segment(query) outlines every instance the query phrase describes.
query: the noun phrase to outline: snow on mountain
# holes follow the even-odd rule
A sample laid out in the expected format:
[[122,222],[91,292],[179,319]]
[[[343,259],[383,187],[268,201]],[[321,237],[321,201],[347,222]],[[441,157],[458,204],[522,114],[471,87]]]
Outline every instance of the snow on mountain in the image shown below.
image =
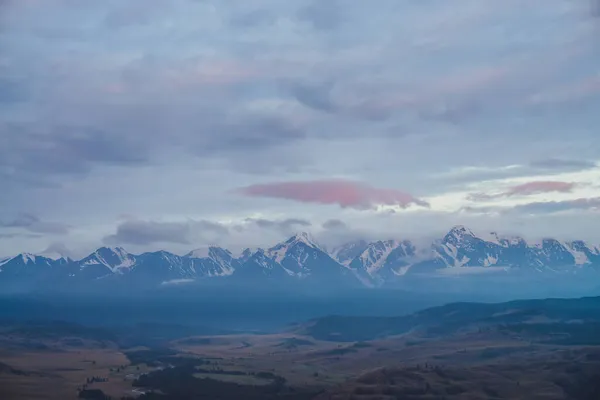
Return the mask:
[[136,257],[120,247],[108,248],[110,247],[101,247],[93,253],[78,262],[81,269],[92,267],[104,267],[113,272],[132,267],[136,261]]
[[3,260],[0,264],[0,284],[9,282],[21,282],[30,280],[36,282],[42,280],[48,281],[50,276],[53,272],[58,263],[48,258],[38,256],[28,253],[23,253],[14,257]]
[[207,247],[209,248],[195,250],[187,254],[185,258],[191,265],[191,269],[200,277],[207,277],[228,276],[233,274],[234,270],[238,267],[240,263],[232,254],[229,250],[214,246]]
[[310,278],[326,280],[332,280],[341,278],[345,281],[348,270],[336,261],[307,233],[300,233],[293,236],[287,240],[274,246],[266,251],[266,255],[280,265],[291,275],[301,278]]
[[572,241],[568,242],[564,242],[563,245],[571,254],[575,261],[575,265],[580,266],[595,264],[600,264],[600,247],[589,244],[583,241]]
[[410,240],[356,241],[340,246],[327,253],[309,234],[300,233],[266,250],[246,249],[234,256],[229,250],[214,246],[197,249],[183,256],[163,251],[133,255],[119,247],[103,247],[79,261],[74,261],[57,254],[37,255],[26,253],[0,260],[0,285],[16,282],[24,288],[29,280],[41,286],[62,281],[82,283],[98,281],[113,283],[124,280],[128,284],[149,287],[166,282],[191,282],[203,279],[230,278],[240,283],[276,284],[301,281],[321,284],[327,287],[350,285],[360,282],[367,286],[392,285],[408,276],[437,274],[456,276],[498,271],[519,271],[537,273],[563,273],[576,274],[582,271],[600,271],[600,247],[581,241],[561,241],[550,238],[529,242],[518,236],[503,236],[494,232],[477,234],[462,225],[453,228],[439,240],[420,243],[418,248]]
[[399,242],[395,240],[389,240],[385,241],[379,241],[370,243],[362,253],[350,263],[350,267],[354,269],[364,269],[369,275],[373,276],[381,268],[382,268],[391,252],[399,245]]
[[344,244],[343,244],[332,249],[330,256],[341,264],[345,266],[349,266],[352,261],[366,250],[369,245],[369,243],[364,240],[359,240]]
[[416,255],[417,251],[414,245],[408,240],[401,241],[397,240],[388,240],[372,242],[367,244],[366,248],[349,263],[349,268],[353,270],[358,278],[364,283],[369,282],[373,285],[378,285],[391,278],[404,275],[407,273],[411,266],[417,259]]
[[[301,232],[293,236],[287,240],[272,247],[267,252],[268,256],[281,264],[287,257],[291,255],[293,250],[299,247],[313,249],[323,252],[320,246],[314,240],[311,235],[305,232]],[[301,264],[306,260],[297,259],[296,261]]]
[[35,255],[30,253],[22,253],[20,256],[24,264],[26,264],[35,263],[38,256]]
[[49,258],[29,253],[22,253],[16,256],[3,259],[0,263],[0,267],[3,266],[5,270],[10,267],[16,266],[20,266],[25,267],[25,266],[32,267],[41,266],[50,267],[56,264],[55,261]]
[[[293,236],[284,242],[278,244],[268,249],[266,253],[267,255],[278,263],[282,263],[282,261],[297,247],[295,246],[300,246],[317,249],[318,248],[309,238],[308,233],[300,233]],[[298,260],[296,261],[302,262]]]
[[193,250],[189,253],[185,256],[187,257],[192,258],[208,258],[210,253],[210,247],[203,247],[205,248],[200,248]]
[[249,283],[254,280],[263,280],[266,278],[271,280],[276,279],[289,279],[293,274],[287,270],[280,264],[266,254],[264,250],[260,249],[255,252],[233,273],[233,277]]
[[256,252],[265,250],[258,248],[245,248],[240,252],[233,254],[234,258],[235,258],[241,263],[243,263],[249,260]]
[[156,283],[182,279],[195,279],[197,275],[194,264],[189,262],[190,259],[165,251],[158,251],[144,253],[136,257],[134,265],[127,270],[126,278],[132,281],[138,280],[143,282]]

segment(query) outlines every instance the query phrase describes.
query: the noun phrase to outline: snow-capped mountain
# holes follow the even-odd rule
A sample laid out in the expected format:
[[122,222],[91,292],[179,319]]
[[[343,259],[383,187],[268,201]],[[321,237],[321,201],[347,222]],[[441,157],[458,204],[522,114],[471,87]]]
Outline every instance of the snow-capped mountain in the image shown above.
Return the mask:
[[28,253],[23,253],[14,257],[6,259],[0,262],[0,289],[7,284],[12,290],[21,290],[42,284],[52,284],[55,274],[59,267],[65,267],[61,260],[55,260],[45,257]]
[[115,273],[122,274],[128,269],[134,266],[136,262],[136,257],[119,247],[112,248],[106,247],[102,247],[97,250],[83,259],[75,263],[78,269],[70,274],[75,275],[84,275],[93,278],[98,278]]
[[58,261],[45,257],[28,253],[23,253],[14,257],[3,260],[0,264],[0,271],[4,274],[26,275],[30,273],[35,273],[41,268],[50,269],[59,263]]
[[331,257],[333,258],[341,264],[345,266],[349,266],[352,261],[366,250],[369,245],[367,241],[363,240],[360,240],[340,245],[341,246],[334,247],[330,253]]
[[242,263],[243,263],[247,261],[258,251],[264,251],[263,249],[257,248],[245,248],[238,254],[233,256]]
[[206,277],[219,277],[232,275],[236,268],[240,266],[240,261],[234,257],[230,251],[216,246],[211,246],[207,249],[194,250],[185,256],[185,261],[190,263],[190,267],[196,275]]
[[214,246],[196,249],[182,256],[164,251],[151,252],[135,255],[119,247],[112,248],[102,247],[80,260],[25,253],[0,260],[0,288],[36,289],[42,287],[68,287],[76,283],[84,286],[100,282],[110,285],[123,283],[128,287],[151,287],[171,282],[185,282],[221,279],[217,282],[234,282],[251,285],[278,285],[315,284],[344,287],[360,285],[371,286],[393,285],[408,277],[466,273],[472,271],[511,273],[515,271],[538,274],[577,274],[587,271],[600,272],[600,247],[581,241],[561,241],[549,238],[536,242],[530,242],[518,236],[503,236],[495,232],[477,234],[463,226],[456,226],[440,239],[418,246],[413,241],[392,239],[371,242],[357,241],[340,246],[329,252],[307,233],[300,233],[267,249],[246,249],[236,256],[226,249]]
[[266,251],[266,255],[271,259],[282,266],[290,275],[299,278],[315,280],[335,280],[345,276],[349,273],[346,268],[336,261],[307,233],[300,233],[287,240],[274,246]]
[[242,254],[243,263],[235,270],[233,276],[238,281],[248,283],[260,283],[265,280],[278,281],[287,281],[294,276],[279,263],[268,255],[266,253],[264,249],[258,249],[253,254],[246,258],[245,254]]

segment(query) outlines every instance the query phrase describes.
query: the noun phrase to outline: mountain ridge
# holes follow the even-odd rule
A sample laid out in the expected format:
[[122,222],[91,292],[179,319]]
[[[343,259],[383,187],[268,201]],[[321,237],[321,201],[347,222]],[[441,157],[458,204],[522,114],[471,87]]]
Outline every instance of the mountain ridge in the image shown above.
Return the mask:
[[392,285],[408,276],[485,273],[513,272],[577,274],[582,271],[600,272],[600,246],[591,245],[581,240],[565,241],[549,238],[531,244],[519,236],[503,236],[493,232],[478,236],[465,226],[455,226],[447,234],[427,245],[419,246],[407,239],[393,239],[373,241],[356,241],[328,250],[306,232],[299,233],[267,249],[247,249],[236,255],[227,249],[215,246],[197,249],[182,256],[162,250],[137,254],[130,253],[121,247],[102,247],[80,260],[65,258],[57,259],[26,253],[0,260],[0,288],[12,280],[27,287],[28,280],[39,283],[49,279],[53,282],[74,281],[80,284],[105,279],[117,280],[121,277],[129,282],[143,282],[150,286],[174,282],[221,278],[231,278],[245,284],[261,284],[266,281],[305,282],[313,284],[378,287]]

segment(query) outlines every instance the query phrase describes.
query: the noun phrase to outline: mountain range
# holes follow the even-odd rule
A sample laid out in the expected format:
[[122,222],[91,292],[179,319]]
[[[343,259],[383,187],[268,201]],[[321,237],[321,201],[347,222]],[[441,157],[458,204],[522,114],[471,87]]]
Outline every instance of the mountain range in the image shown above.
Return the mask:
[[238,255],[217,246],[195,250],[183,256],[164,251],[149,252],[137,255],[118,247],[103,247],[80,260],[23,253],[0,261],[0,289],[21,290],[34,290],[42,288],[85,287],[91,284],[123,284],[127,287],[151,287],[198,281],[216,281],[242,285],[287,285],[302,284],[347,287],[381,287],[392,286],[412,276],[474,275],[490,273],[577,274],[584,272],[600,272],[600,246],[591,245],[583,241],[562,241],[550,238],[532,244],[521,237],[502,236],[494,232],[478,236],[464,226],[455,226],[442,238],[418,247],[412,240],[356,241],[331,249],[320,246],[308,233],[300,233],[268,249],[246,249]]

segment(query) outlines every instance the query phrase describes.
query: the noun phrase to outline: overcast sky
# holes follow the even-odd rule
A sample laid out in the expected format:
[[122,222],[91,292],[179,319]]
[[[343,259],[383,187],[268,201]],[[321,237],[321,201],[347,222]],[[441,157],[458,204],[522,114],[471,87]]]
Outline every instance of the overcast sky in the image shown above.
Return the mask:
[[600,6],[589,0],[0,0],[0,256],[67,248],[77,256],[104,245],[120,245],[135,253],[160,248],[180,253],[212,244],[234,248],[270,245],[296,231],[309,231],[328,245],[352,238],[417,238],[439,235],[456,224],[531,237],[553,236],[600,241],[600,77]]

